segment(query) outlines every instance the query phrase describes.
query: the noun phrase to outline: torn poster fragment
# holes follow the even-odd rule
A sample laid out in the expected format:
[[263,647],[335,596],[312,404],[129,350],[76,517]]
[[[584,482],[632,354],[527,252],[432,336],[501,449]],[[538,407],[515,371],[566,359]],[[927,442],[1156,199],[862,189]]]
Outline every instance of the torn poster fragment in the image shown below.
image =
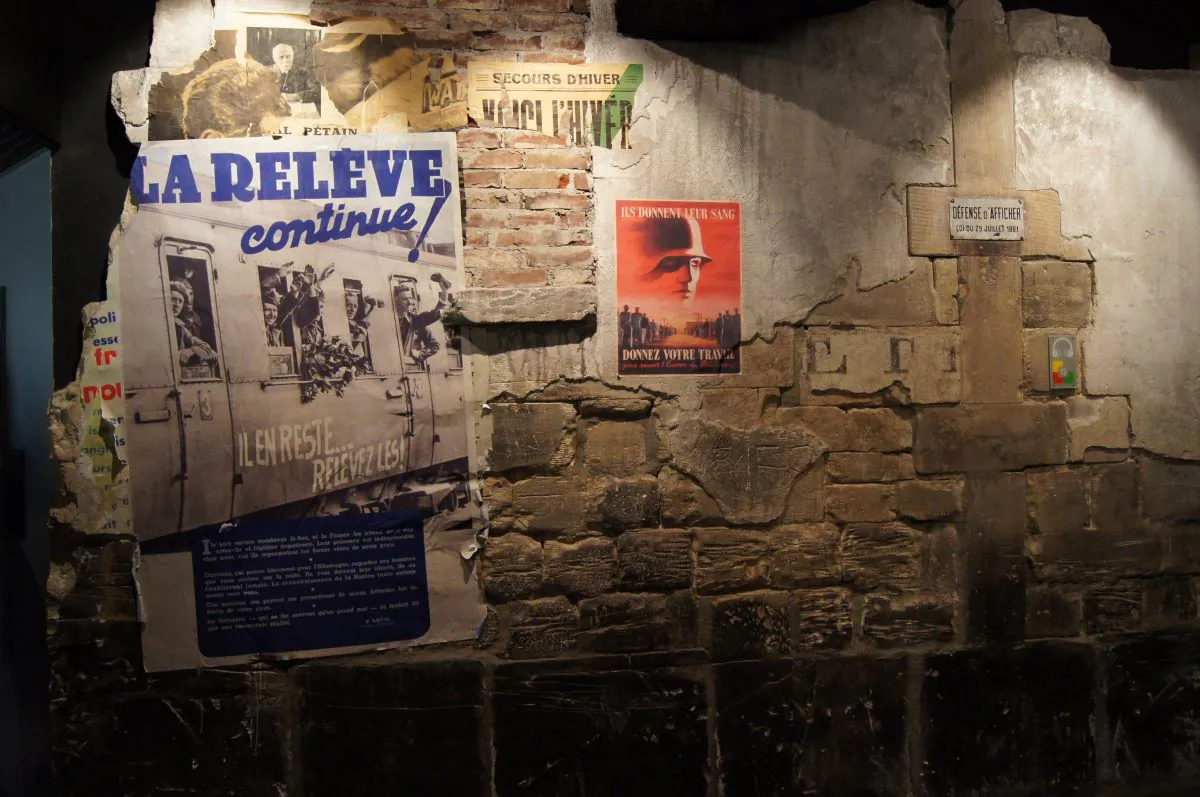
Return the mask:
[[252,16],[243,27],[215,31],[214,46],[189,68],[163,75],[150,90],[148,137],[150,141],[278,135],[349,135],[371,132],[419,132],[455,129],[467,125],[465,81],[461,81],[452,55],[417,53],[414,35],[381,20],[349,21],[325,28],[310,26],[307,21],[259,26]]
[[110,292],[128,312],[122,322],[126,432],[133,526],[142,553],[137,572],[148,670],[179,669],[253,659],[315,655],[347,647],[429,643],[474,637],[485,615],[474,568],[457,553],[475,537],[482,517],[472,489],[467,406],[469,364],[441,314],[463,282],[455,136],[449,133],[347,136],[336,140],[259,138],[147,144],[133,168],[131,192],[138,209],[122,231],[110,277]]
[[630,149],[635,95],[643,80],[643,66],[639,64],[559,64],[470,62],[468,69],[468,106],[470,116],[482,127],[514,128],[565,138],[570,145]]
[[123,372],[123,348],[119,312],[115,301],[107,300],[88,305],[84,312],[84,335],[78,380],[80,385],[80,399],[83,405],[83,427],[81,437],[81,469],[95,485],[98,512],[94,514],[94,527],[83,531],[127,534],[132,532],[126,436],[126,405]]

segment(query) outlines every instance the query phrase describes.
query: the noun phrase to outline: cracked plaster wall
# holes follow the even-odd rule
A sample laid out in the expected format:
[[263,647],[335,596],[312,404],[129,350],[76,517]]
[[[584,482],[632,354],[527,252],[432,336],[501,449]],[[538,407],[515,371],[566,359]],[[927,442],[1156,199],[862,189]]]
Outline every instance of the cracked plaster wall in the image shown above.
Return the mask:
[[1154,73],[1112,68],[1103,59],[1021,57],[1015,83],[1018,167],[1024,187],[1057,189],[1062,198],[1064,235],[1084,239],[1095,257],[1095,319],[1085,338],[1087,358],[1084,376],[1089,393],[1130,395],[1135,445],[1166,456],[1200,460],[1200,259],[1200,103],[1200,74],[1186,72]]
[[[813,306],[846,290],[867,289],[909,276],[914,267],[907,250],[903,188],[908,183],[952,183],[951,123],[946,25],[943,15],[900,0],[887,0],[849,13],[813,20],[771,41],[752,45],[649,43],[605,32],[596,20],[588,44],[589,60],[645,63],[645,80],[638,96],[633,150],[596,152],[596,241],[612,241],[614,198],[729,199],[742,202],[745,335],[772,337],[773,325],[799,323]],[[597,247],[601,339],[614,336],[615,307],[611,293],[615,264],[612,246]],[[608,373],[613,370],[612,354],[601,358]]]

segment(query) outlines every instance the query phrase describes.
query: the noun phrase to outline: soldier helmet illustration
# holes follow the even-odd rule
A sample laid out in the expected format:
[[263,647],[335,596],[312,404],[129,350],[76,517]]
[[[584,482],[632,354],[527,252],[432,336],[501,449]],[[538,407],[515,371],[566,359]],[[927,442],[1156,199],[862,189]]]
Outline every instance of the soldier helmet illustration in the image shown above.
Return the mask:
[[656,271],[669,258],[689,258],[698,257],[705,263],[713,260],[704,249],[699,221],[692,218],[665,218],[647,220],[644,251],[655,263]]

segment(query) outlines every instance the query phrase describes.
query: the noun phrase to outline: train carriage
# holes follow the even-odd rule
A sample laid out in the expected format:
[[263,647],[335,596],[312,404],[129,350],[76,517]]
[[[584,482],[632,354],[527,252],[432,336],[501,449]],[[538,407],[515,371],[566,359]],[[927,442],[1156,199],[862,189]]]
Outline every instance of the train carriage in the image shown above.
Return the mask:
[[[237,204],[143,206],[124,232],[118,263],[126,355],[125,378],[135,529],[143,540],[321,497],[315,511],[326,513],[396,503],[398,494],[408,492],[418,504],[431,490],[397,483],[438,481],[439,470],[466,458],[463,358],[440,318],[440,309],[457,276],[453,240],[422,245],[415,263],[408,258],[417,236],[396,231],[253,255],[243,254],[240,243],[248,223]],[[297,201],[299,217],[313,211]]]

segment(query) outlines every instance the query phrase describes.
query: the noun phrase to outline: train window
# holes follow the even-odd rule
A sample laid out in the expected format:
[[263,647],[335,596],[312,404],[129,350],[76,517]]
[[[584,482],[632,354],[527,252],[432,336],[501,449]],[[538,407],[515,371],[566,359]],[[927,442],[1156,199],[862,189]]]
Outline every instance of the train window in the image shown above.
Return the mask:
[[270,377],[275,378],[291,377],[297,375],[298,369],[295,341],[296,333],[294,322],[289,318],[285,319],[281,317],[281,307],[284,298],[289,293],[286,273],[284,269],[258,266],[263,319],[267,343]]
[[[323,317],[324,295],[322,284],[334,271],[332,264],[318,274],[310,263],[300,270],[289,265],[276,269],[260,266],[260,286],[264,307],[264,324],[271,315],[275,316],[274,325],[279,332],[273,336],[268,328],[269,349],[272,340],[283,343],[272,363],[272,371],[284,369],[286,349],[291,348],[291,372],[274,374],[274,376],[291,376],[297,373],[307,379],[313,368],[320,368],[318,352],[326,348],[326,336]],[[273,315],[267,307],[272,301],[277,302],[277,310]]]
[[355,356],[363,358],[365,362],[364,372],[370,373],[374,371],[368,332],[369,324],[368,316],[378,307],[382,306],[383,302],[377,298],[364,295],[361,280],[343,279],[346,315],[350,333],[350,349]]
[[442,286],[434,306],[421,310],[431,302],[424,300],[417,288],[417,279],[396,275],[390,277],[391,294],[398,325],[402,357],[406,367],[428,370],[428,360],[440,350],[442,345],[432,325],[440,321],[442,312],[447,302],[448,283],[438,275]]
[[463,366],[463,357],[461,345],[461,336],[452,333],[447,329],[445,333],[449,361],[448,368],[451,370],[462,370]]
[[198,246],[174,246],[175,254],[164,253],[168,282],[168,297],[173,320],[173,345],[179,368],[180,382],[215,380],[223,377],[214,310],[211,260],[209,251]]

